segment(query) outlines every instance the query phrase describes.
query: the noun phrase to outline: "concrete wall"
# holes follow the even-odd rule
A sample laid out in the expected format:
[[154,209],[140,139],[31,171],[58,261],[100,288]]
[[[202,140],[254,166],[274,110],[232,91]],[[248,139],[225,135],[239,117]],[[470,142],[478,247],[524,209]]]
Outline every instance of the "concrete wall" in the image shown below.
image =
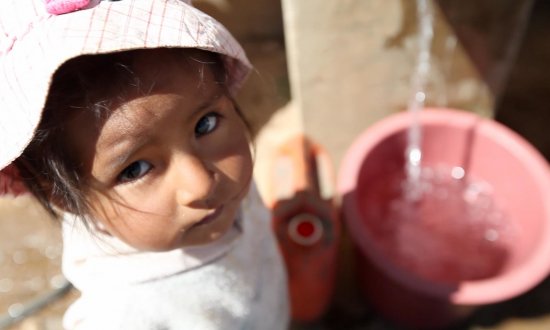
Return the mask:
[[[305,131],[328,148],[337,165],[345,150],[359,133],[373,123],[392,113],[404,110],[412,92],[410,83],[417,55],[416,40],[416,10],[414,1],[406,0],[300,0],[283,0],[283,8],[292,97],[301,115]],[[432,61],[427,90],[427,105],[456,107],[477,112],[485,116],[491,115],[493,101],[488,88],[469,59],[440,11],[436,8],[435,31],[432,53]]]

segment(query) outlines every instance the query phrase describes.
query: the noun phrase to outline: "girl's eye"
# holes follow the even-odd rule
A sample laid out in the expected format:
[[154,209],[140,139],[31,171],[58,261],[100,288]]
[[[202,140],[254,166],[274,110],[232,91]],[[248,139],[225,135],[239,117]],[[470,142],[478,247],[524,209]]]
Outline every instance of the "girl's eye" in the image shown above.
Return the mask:
[[127,167],[120,173],[118,177],[118,181],[122,183],[128,182],[136,180],[140,178],[146,174],[151,170],[152,166],[151,164],[142,160],[134,162]]
[[219,115],[214,113],[210,113],[200,118],[198,122],[195,127],[195,135],[198,137],[205,135],[213,131],[217,126],[218,125]]

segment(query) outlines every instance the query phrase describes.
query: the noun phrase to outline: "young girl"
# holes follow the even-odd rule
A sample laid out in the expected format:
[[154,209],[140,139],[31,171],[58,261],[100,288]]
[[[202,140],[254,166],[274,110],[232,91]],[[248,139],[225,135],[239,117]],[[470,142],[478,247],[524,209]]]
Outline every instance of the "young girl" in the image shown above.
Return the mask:
[[268,211],[263,207],[252,182],[253,163],[247,126],[233,96],[249,70],[249,63],[239,45],[220,24],[183,1],[173,0],[71,1],[3,0],[0,6],[0,64],[2,76],[0,87],[0,167],[9,166],[13,177],[13,166],[27,187],[50,212],[62,219],[64,245],[63,272],[82,294],[65,314],[64,327],[70,329],[286,329],[288,321],[286,277],[270,227]]

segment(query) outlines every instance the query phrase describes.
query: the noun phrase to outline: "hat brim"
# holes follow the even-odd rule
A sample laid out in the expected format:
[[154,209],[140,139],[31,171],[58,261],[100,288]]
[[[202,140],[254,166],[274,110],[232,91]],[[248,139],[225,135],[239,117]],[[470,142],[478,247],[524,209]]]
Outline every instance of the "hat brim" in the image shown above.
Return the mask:
[[[130,0],[112,2],[102,1],[92,8],[61,15],[46,14],[42,0],[1,0],[2,32],[13,40],[0,42],[6,49],[0,49],[0,169],[9,164],[21,154],[31,140],[39,122],[49,89],[51,78],[57,69],[67,60],[83,55],[112,53],[127,50],[166,47],[197,48],[222,54],[229,77],[229,89],[233,94],[239,88],[250,71],[251,65],[240,45],[221,23],[183,1],[177,0],[154,0],[150,1]],[[10,17],[5,18],[7,9],[10,8]]]

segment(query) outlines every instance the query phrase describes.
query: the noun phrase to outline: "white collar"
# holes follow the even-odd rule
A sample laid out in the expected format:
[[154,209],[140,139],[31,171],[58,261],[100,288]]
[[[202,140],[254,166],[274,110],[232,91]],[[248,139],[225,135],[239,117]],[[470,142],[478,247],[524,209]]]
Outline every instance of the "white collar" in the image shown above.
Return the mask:
[[128,284],[142,283],[193,269],[222,257],[231,250],[242,233],[243,220],[241,215],[232,228],[219,239],[209,244],[195,247],[186,247],[164,252],[146,252],[137,250],[116,238],[105,234],[94,228],[85,228],[82,219],[71,214],[65,214],[63,221],[63,240],[64,244],[63,259],[63,271],[68,280],[81,290],[83,287]]

